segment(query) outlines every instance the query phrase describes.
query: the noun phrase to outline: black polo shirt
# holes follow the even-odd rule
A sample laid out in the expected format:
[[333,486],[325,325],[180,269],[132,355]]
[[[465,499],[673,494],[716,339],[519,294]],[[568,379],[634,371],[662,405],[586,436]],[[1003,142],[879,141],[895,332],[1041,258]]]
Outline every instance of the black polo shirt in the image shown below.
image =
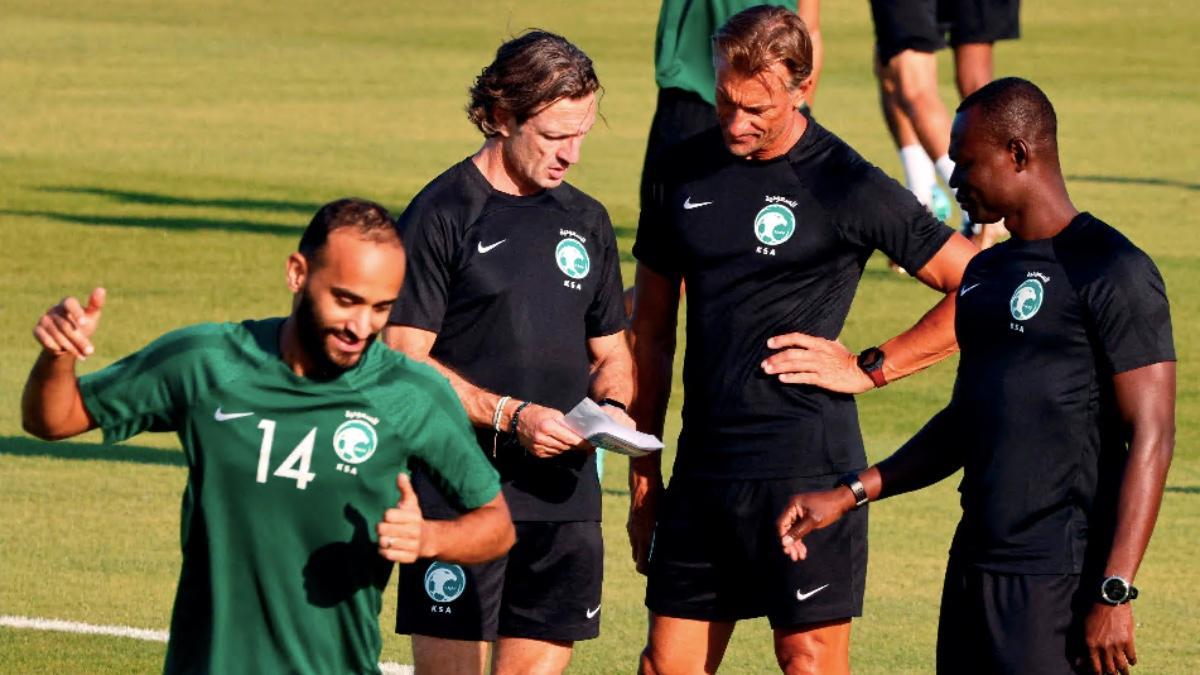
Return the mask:
[[1108,555],[1120,478],[1128,452],[1129,432],[1116,407],[1112,381],[1114,374],[1175,359],[1170,314],[1164,283],[1152,260],[1115,229],[1083,212],[1054,238],[1030,241],[1013,238],[977,255],[968,266],[957,299],[956,330],[962,354],[951,406],[955,429],[943,438],[964,452],[964,476],[960,487],[963,516],[951,552],[966,563],[1005,573],[1079,573],[1091,544],[1100,556]]
[[[590,358],[586,340],[620,332],[626,326],[618,254],[613,229],[603,205],[566,183],[530,196],[518,197],[494,190],[468,157],[435,179],[416,196],[398,220],[408,257],[406,281],[389,321],[438,333],[430,355],[472,383],[492,391],[567,411],[588,394]],[[550,459],[536,459],[517,444],[500,442],[493,457],[493,430],[476,428],[479,444],[500,471],[504,493],[515,520],[553,521],[600,520],[600,494],[593,454],[571,451]],[[425,513],[443,517],[454,514],[429,483],[419,476],[415,482]]]
[[853,397],[806,386],[783,384],[760,369],[760,362],[771,353],[766,343],[771,336],[797,331],[833,340],[840,334],[868,257],[878,248],[910,270],[921,269],[953,233],[930,215],[911,194],[827,130],[810,120],[802,137],[787,154],[766,162],[739,159],[728,152],[717,129],[684,143],[662,157],[647,187],[634,252],[640,263],[669,278],[686,280],[687,314],[683,422],[674,474],[701,477],[763,478],[824,475],[862,468],[866,461]]

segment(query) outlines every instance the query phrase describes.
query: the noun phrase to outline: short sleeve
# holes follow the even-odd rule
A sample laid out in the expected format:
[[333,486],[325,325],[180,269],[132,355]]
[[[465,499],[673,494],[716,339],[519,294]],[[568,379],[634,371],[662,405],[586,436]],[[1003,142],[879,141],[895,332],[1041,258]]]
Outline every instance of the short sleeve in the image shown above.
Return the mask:
[[610,335],[624,330],[627,324],[624,303],[624,290],[620,267],[620,260],[614,231],[607,213],[601,208],[599,217],[600,221],[598,229],[601,233],[601,276],[598,282],[595,295],[588,309],[586,317],[586,333],[589,338]]
[[209,324],[182,329],[166,334],[142,349],[97,372],[80,377],[79,386],[84,406],[103,432],[106,442],[119,442],[144,431],[170,431],[178,429],[179,422],[194,400],[218,378],[221,368],[210,367],[222,360],[220,346],[225,332],[222,326]]
[[429,376],[429,410],[419,431],[417,455],[435,485],[450,503],[467,510],[481,507],[493,499],[500,491],[499,474],[481,451],[465,411],[456,395],[445,380],[438,375]]
[[679,265],[676,247],[670,246],[673,240],[671,215],[666,204],[668,189],[662,168],[668,163],[662,160],[655,165],[646,168],[651,174],[649,178],[643,182],[643,192],[641,196],[641,208],[633,252],[634,258],[658,274],[677,280],[682,278],[682,270]]
[[1105,365],[1115,374],[1157,363],[1176,360],[1169,305],[1164,281],[1152,260],[1140,250],[1134,249],[1120,253],[1104,273],[1097,275],[1080,289],[1102,347]]
[[397,223],[406,251],[407,258],[405,279],[401,292],[389,318],[389,323],[410,326],[439,333],[447,307],[456,240],[444,217],[419,200],[412,203],[400,216]]
[[953,234],[953,230],[932,216],[909,191],[877,168],[864,162],[850,171],[863,173],[857,180],[849,179],[844,184],[854,186],[841,206],[836,220],[844,238],[853,245],[868,249],[879,250],[908,270],[914,272],[923,268]]

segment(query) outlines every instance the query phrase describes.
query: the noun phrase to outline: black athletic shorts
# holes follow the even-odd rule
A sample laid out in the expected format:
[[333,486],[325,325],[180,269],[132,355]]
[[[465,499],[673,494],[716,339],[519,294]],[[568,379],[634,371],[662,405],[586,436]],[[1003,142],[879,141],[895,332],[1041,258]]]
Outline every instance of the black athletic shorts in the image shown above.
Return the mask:
[[1082,625],[1094,597],[1080,586],[1080,574],[1040,574],[1030,575],[994,573],[956,562],[952,556],[947,568],[940,613],[937,644],[937,672],[949,675],[961,673],[1000,674],[1019,673],[1031,675],[1072,674],[1074,659],[1080,655],[1083,642]]
[[989,43],[1019,38],[1019,0],[870,0],[876,37],[877,59],[886,64],[894,56],[907,49],[931,53],[946,47],[947,43],[945,37],[948,32],[950,45]]
[[867,564],[867,508],[852,511],[832,526],[812,532],[806,539],[808,559],[794,563],[783,553],[775,522],[791,496],[798,492],[829,489],[837,485],[837,476],[814,478],[792,478],[772,480],[733,480],[673,479],[661,505],[650,559],[646,606],[661,616],[721,622],[767,616],[773,629],[786,629],[821,622],[861,616]]
[[462,566],[425,559],[400,567],[396,632],[459,640],[495,640],[497,636],[562,641],[590,640],[599,636],[601,592],[603,576],[603,543],[600,522],[515,522],[517,541],[506,557],[489,563]]
[[693,92],[675,88],[659,89],[656,109],[653,117],[646,148],[641,181],[641,195],[646,195],[648,173],[664,151],[685,140],[717,126],[718,120],[715,107]]

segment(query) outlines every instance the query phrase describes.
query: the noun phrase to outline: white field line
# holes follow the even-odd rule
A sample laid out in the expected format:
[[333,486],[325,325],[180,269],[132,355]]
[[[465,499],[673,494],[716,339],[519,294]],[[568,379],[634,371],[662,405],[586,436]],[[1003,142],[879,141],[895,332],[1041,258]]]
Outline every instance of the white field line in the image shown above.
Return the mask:
[[[115,625],[97,625],[63,620],[7,615],[0,615],[0,626],[12,628],[62,632],[81,634],[110,636],[165,643],[169,636],[169,632]],[[413,666],[391,662],[383,662],[378,665],[385,675],[413,675],[414,671]]]

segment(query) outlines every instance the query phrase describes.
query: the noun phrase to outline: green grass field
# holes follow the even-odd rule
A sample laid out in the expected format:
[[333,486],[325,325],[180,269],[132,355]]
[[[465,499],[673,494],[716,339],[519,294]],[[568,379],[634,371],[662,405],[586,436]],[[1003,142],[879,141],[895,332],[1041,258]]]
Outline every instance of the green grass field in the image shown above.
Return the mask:
[[[148,434],[122,446],[103,447],[94,433],[57,446],[30,440],[19,429],[19,391],[37,349],[28,332],[39,313],[63,296],[105,284],[110,296],[96,355],[81,367],[91,372],[180,324],[286,313],[283,261],[316,206],[343,195],[369,196],[399,211],[423,184],[481,142],[463,114],[466,88],[503,38],[534,25],[563,32],[592,55],[605,88],[602,115],[570,180],[607,204],[621,237],[627,281],[631,280],[637,180],[654,98],[651,60],[656,4],[647,1],[571,2],[496,0],[445,7],[431,3],[269,3],[198,0],[188,3],[6,0],[0,25],[0,440],[0,614],[166,629],[178,567],[179,499],[186,475],[174,436]],[[1043,86],[1059,109],[1063,160],[1075,202],[1123,230],[1157,260],[1169,285],[1180,362],[1177,450],[1156,534],[1138,580],[1138,673],[1193,673],[1200,669],[1200,545],[1195,534],[1200,528],[1200,341],[1200,219],[1194,207],[1200,187],[1199,13],[1185,0],[1026,2],[1022,40],[998,46],[997,73],[1025,75]],[[852,662],[861,673],[931,672],[940,578],[958,509],[953,480],[873,509],[866,616],[854,624]],[[828,61],[816,110],[821,121],[895,176],[899,169],[877,109],[870,67],[871,31],[866,0],[828,0],[823,12]],[[578,646],[571,673],[631,672],[644,639],[643,579],[633,571],[624,534],[624,459],[609,457],[605,478],[606,579],[603,636]],[[159,670],[164,648],[160,643],[0,628],[0,672],[145,672]],[[873,459],[886,455],[947,401],[954,371],[950,363],[861,398],[862,427]],[[907,326],[937,298],[916,283],[890,274],[878,256],[868,267],[843,339],[854,350],[879,342]],[[769,628],[761,621],[740,625],[725,661],[725,673],[772,671]],[[389,634],[395,600],[384,603],[385,661],[411,662],[406,640]],[[942,55],[943,94],[951,102],[950,62]],[[678,431],[678,383],[667,444]]]

